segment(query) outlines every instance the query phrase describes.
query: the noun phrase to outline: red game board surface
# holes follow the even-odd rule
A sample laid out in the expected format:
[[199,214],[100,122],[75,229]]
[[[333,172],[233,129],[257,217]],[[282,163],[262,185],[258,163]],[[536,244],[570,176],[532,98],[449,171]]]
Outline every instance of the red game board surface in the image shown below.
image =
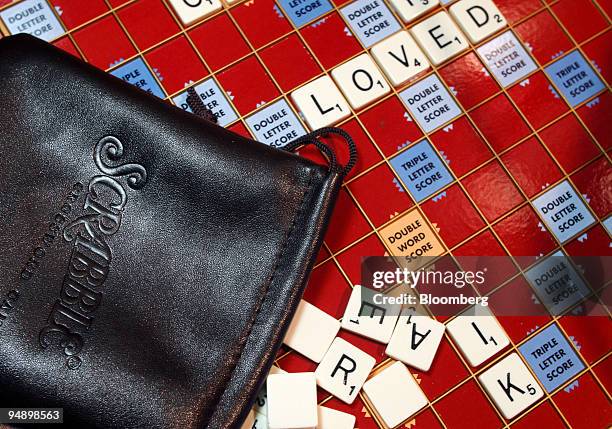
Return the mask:
[[[336,124],[354,135],[361,157],[353,172],[346,178],[330,228],[304,298],[337,319],[343,315],[352,287],[361,282],[361,257],[395,254],[385,235],[408,213],[419,217],[430,228],[427,239],[438,244],[438,256],[501,255],[510,257],[494,282],[477,291],[490,296],[494,314],[510,301],[522,298],[543,316],[497,317],[510,339],[510,345],[482,365],[472,368],[446,333],[429,372],[410,369],[429,401],[426,407],[398,426],[408,428],[553,428],[602,429],[612,427],[612,324],[607,309],[594,317],[578,317],[582,307],[570,308],[562,316],[550,314],[536,298],[524,272],[557,251],[575,257],[612,255],[612,169],[610,163],[612,108],[612,2],[608,0],[495,0],[509,26],[437,67],[433,67]],[[56,17],[58,34],[51,42],[62,49],[130,82],[130,76],[142,76],[141,87],[178,104],[187,87],[208,82],[226,102],[223,125],[238,133],[258,138],[249,119],[280,101],[292,112],[303,131],[309,129],[292,104],[290,92],[368,50],[339,9],[352,1],[332,0],[328,11],[297,26],[281,0],[238,0],[191,26],[183,25],[168,0],[0,0],[0,18],[24,4],[39,3],[48,7],[48,17]],[[553,327],[582,363],[582,368],[512,420],[505,419],[480,383],[477,376]],[[426,139],[448,168],[453,179],[425,199],[415,197],[390,160]],[[438,77],[460,108],[460,114],[447,123],[426,132],[402,100],[400,92],[430,76]],[[560,237],[538,215],[536,200],[561,183],[570,185],[595,222],[569,237]],[[535,63],[535,69],[511,84],[504,84],[486,66],[476,50],[509,29]],[[580,54],[604,86],[578,103],[571,101],[546,70],[574,54]],[[363,393],[349,406],[319,388],[318,399],[325,406],[353,414],[359,429],[386,427]],[[383,344],[342,330],[339,336],[376,358],[375,371],[390,363]],[[284,346],[275,364],[288,372],[313,371],[317,364]],[[447,1],[404,27],[409,28],[441,10],[447,10],[452,1]],[[377,0],[401,23],[389,0]],[[0,19],[0,35],[9,35],[12,27]],[[317,158],[318,154],[305,149],[301,155]]]

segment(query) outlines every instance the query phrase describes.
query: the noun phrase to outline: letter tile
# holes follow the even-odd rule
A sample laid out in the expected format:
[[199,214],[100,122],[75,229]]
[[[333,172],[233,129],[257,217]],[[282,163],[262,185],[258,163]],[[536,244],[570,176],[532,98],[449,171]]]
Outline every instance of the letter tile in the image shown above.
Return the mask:
[[340,322],[308,302],[301,300],[293,320],[284,339],[284,343],[296,351],[317,363],[319,363],[329,348],[340,328]]
[[432,64],[437,66],[468,48],[468,42],[463,34],[451,18],[446,12],[443,11],[436,14],[416,25],[410,30],[413,36],[430,59]]
[[356,417],[353,415],[322,406],[318,406],[318,424],[317,429],[354,429]]
[[509,338],[497,320],[486,307],[478,307],[477,314],[472,311],[469,315],[463,314],[450,321],[446,326],[448,332],[471,366],[475,367],[481,364],[510,344]]
[[386,350],[387,355],[422,371],[428,371],[430,368],[444,333],[445,329],[445,325],[427,316],[408,314],[408,310],[404,310],[398,321]]
[[341,323],[342,328],[355,333],[386,344],[390,339],[401,309],[400,305],[388,305],[381,303],[376,298],[381,296],[380,292],[357,285],[353,289]]
[[296,106],[303,116],[308,125],[312,130],[333,124],[349,116],[351,112],[348,104],[336,85],[329,76],[325,75],[301,87],[291,93],[291,97]]
[[268,415],[268,428],[273,429],[296,429],[313,428],[317,426],[318,418],[315,374],[311,372],[303,373],[270,374],[267,379]]
[[461,0],[452,5],[449,10],[452,16],[456,21],[468,37],[472,43],[476,44],[489,36],[507,26],[506,20],[492,0]]
[[[256,397],[255,403],[253,407],[254,412],[258,415],[267,416],[267,394],[266,385],[264,384],[261,388]],[[273,365],[269,371],[269,375],[274,374],[283,374],[287,372],[285,371],[274,365]]]
[[373,46],[371,50],[371,54],[387,76],[391,82],[393,86],[400,86],[416,75],[430,68],[429,61],[425,55],[407,31],[403,30]]
[[544,395],[543,391],[535,379],[517,353],[512,353],[481,374],[478,378],[489,396],[506,419],[511,419],[531,405]]
[[439,0],[390,0],[393,7],[397,12],[405,23],[408,23],[414,20],[420,16],[431,10],[440,4]]
[[184,26],[189,26],[196,22],[201,20],[207,16],[221,9],[222,7],[220,0],[168,0]]
[[341,338],[337,337],[316,370],[315,373],[318,385],[347,404],[352,404],[357,395],[375,364],[376,359]]
[[363,388],[366,396],[370,401],[377,412],[382,419],[386,426],[391,428],[395,427],[413,415],[427,405],[428,401],[421,389],[406,366],[399,362],[395,362],[381,371],[365,383]]
[[372,59],[368,54],[364,53],[335,68],[331,72],[332,76],[347,99],[353,109],[358,109],[379,98],[390,92],[390,88],[380,71]]

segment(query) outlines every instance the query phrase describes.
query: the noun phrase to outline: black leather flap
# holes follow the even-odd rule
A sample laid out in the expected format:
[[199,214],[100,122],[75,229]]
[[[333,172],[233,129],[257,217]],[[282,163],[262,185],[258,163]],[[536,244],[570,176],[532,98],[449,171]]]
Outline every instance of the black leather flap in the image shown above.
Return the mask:
[[341,178],[327,169],[291,154],[251,141],[167,104],[30,36],[20,35],[0,40],[0,303],[0,403],[4,405],[64,407],[66,422],[82,426],[162,428],[227,428],[239,426],[271,364],[299,300],[320,244]]

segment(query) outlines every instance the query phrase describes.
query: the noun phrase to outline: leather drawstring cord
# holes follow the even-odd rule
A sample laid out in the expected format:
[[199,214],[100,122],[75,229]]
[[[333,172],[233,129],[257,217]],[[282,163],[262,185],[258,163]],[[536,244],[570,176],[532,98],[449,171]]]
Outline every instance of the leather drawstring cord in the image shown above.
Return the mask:
[[186,101],[189,106],[194,114],[216,124],[219,121],[212,111],[205,106],[202,100],[195,90],[194,87],[190,87],[187,91],[188,96]]
[[[327,156],[332,171],[337,170],[339,166],[342,167],[339,171],[344,177],[350,172],[357,162],[357,151],[355,142],[347,132],[339,128],[333,127],[325,127],[320,129],[313,131],[292,141],[283,147],[283,150],[293,152],[300,147],[312,144]],[[333,149],[325,143],[321,142],[318,138],[330,134],[334,134],[343,138],[347,144],[349,149],[349,162],[344,166],[340,166],[335,153]],[[202,100],[193,87],[190,87],[187,91],[187,103],[194,114],[214,123],[218,122],[216,117],[212,111],[205,106]]]
[[358,156],[355,142],[349,134],[342,129],[334,127],[325,127],[311,132],[292,141],[283,147],[284,150],[293,152],[301,146],[312,144],[327,156],[329,161],[331,170],[336,170],[339,165],[335,152],[328,144],[322,142],[317,138],[331,134],[337,135],[344,139],[348,146],[349,152],[349,160],[347,164],[340,169],[340,173],[345,176],[350,172],[357,162]]

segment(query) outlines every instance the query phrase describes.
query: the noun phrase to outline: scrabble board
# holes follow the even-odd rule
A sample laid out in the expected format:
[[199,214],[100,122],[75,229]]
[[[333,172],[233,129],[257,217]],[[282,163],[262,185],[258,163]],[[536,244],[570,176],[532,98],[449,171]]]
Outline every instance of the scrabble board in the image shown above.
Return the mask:
[[[608,308],[595,316],[581,317],[581,306],[570,296],[560,308],[546,299],[551,290],[531,280],[550,270],[552,256],[612,256],[612,169],[610,163],[612,108],[612,0],[493,0],[409,0],[0,0],[0,34],[30,33],[158,97],[189,111],[185,92],[192,85],[222,126],[277,148],[319,126],[336,125],[351,133],[357,144],[360,159],[343,184],[338,205],[305,295],[305,314],[325,319],[325,334],[338,350],[354,346],[366,355],[365,388],[346,397],[318,387],[319,423],[324,413],[328,427],[350,427],[352,414],[357,428],[559,428],[602,429],[612,427],[612,325]],[[498,302],[524,296],[542,315],[518,317],[491,316],[492,325],[506,340],[485,357],[458,341],[464,329],[453,317],[438,318],[447,326],[431,362],[421,359],[424,370],[408,365],[409,373],[386,353],[388,337],[382,342],[336,325],[345,312],[353,288],[361,283],[361,256],[409,256],[505,255],[512,262],[496,286],[476,292]],[[319,344],[295,344],[318,363],[284,345],[274,364],[286,372],[313,372],[327,360]],[[520,407],[495,397],[495,376],[508,368],[529,385],[530,403]],[[398,390],[412,399],[407,405],[388,395],[386,387],[407,374],[411,381]],[[265,428],[264,395],[249,417],[253,428]],[[393,237],[406,231],[419,238],[399,245]],[[304,149],[299,153],[318,161],[324,160],[316,150]],[[342,151],[342,142],[331,137],[327,141]],[[546,207],[565,206],[553,216]]]

